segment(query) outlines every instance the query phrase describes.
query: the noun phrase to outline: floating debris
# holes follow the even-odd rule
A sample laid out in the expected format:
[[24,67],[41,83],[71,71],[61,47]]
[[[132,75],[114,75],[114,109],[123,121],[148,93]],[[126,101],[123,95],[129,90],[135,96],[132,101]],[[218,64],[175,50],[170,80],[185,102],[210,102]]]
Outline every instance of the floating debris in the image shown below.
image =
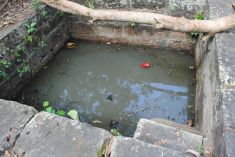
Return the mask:
[[151,66],[150,62],[148,61],[146,62],[145,62],[141,64],[140,63],[140,67],[146,69],[146,68],[150,68]]
[[73,49],[71,48],[76,48],[76,43],[70,42],[69,42],[66,44],[66,48]]
[[193,125],[193,123],[192,119],[191,119],[187,121],[187,125],[190,127],[194,126]]
[[91,122],[94,124],[102,124],[103,122],[99,120],[95,120]]
[[190,71],[191,70],[195,69],[195,67],[193,66],[189,66]]
[[113,96],[111,94],[107,96],[109,97],[105,98],[110,101],[113,101]]
[[110,128],[117,129],[119,125],[119,122],[117,121],[111,120],[109,124],[109,126]]

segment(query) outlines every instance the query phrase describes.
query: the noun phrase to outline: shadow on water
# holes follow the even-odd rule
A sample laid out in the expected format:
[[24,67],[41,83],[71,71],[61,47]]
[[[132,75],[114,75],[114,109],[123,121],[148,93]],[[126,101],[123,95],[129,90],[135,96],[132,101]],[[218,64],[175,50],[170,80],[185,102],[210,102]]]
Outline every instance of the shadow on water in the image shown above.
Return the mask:
[[[46,67],[40,73],[22,93],[21,98],[24,103],[36,106],[39,110],[41,105],[44,100],[48,100],[57,108],[61,108],[66,110],[75,109],[78,111],[81,120],[106,129],[110,131],[110,124],[120,129],[120,132],[127,136],[132,136],[136,127],[137,122],[141,118],[145,118],[149,119],[157,117],[172,120],[179,123],[186,124],[188,119],[193,119],[194,102],[195,74],[195,70],[190,70],[190,66],[194,65],[194,60],[192,56],[187,55],[172,51],[139,47],[132,47],[116,45],[97,44],[84,41],[77,41],[78,48],[74,49],[62,49],[53,62]],[[148,69],[142,69],[139,65],[147,60],[153,65]]]

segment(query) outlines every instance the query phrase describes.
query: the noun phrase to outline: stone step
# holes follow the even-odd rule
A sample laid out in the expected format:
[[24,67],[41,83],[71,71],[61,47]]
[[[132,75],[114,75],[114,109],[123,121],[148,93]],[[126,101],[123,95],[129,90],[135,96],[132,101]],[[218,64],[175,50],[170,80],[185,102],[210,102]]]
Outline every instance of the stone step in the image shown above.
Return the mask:
[[138,124],[137,127],[136,131],[134,135],[134,138],[151,144],[160,145],[160,146],[168,148],[182,152],[184,152],[190,149],[196,150],[196,146],[201,146],[203,143],[203,138],[202,136],[197,134],[191,133],[187,131],[176,128],[178,127],[173,127],[168,125],[153,121],[145,119],[141,119]]
[[178,128],[176,129],[182,130],[195,134],[201,135],[201,132],[198,130],[196,128],[181,124],[168,120],[159,118],[154,118],[150,120],[156,122],[163,124],[173,127]]
[[8,101],[0,99],[0,152],[2,152],[7,149],[10,149],[14,144],[16,139],[19,135],[22,130],[27,123],[37,112],[33,107],[31,107],[17,103],[18,102]]
[[170,149],[156,145],[151,144],[131,138],[127,137],[115,137],[112,142],[110,151],[111,153],[110,157],[192,157],[188,154],[180,152]]
[[109,132],[102,129],[93,127],[90,125],[85,123],[48,113],[44,112],[39,112],[41,113],[36,114],[32,120],[28,122],[21,134],[14,147],[13,150],[18,156],[31,157],[85,157],[97,157],[97,153],[102,147],[106,140],[112,136]]

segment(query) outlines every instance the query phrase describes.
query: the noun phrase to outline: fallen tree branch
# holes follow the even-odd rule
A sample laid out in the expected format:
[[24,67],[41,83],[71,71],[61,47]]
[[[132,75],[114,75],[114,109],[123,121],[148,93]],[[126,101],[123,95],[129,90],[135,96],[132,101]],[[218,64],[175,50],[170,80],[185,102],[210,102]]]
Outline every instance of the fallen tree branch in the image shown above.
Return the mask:
[[[99,20],[114,21],[120,21],[140,23],[149,24],[154,26],[159,29],[164,29],[181,32],[197,32],[213,34],[230,29],[235,28],[235,13],[228,16],[223,17],[212,20],[189,20],[185,18],[179,18],[156,13],[146,12],[129,11],[113,10],[91,9],[77,3],[67,0],[39,0],[42,2],[50,6],[68,13],[76,14],[86,16],[91,18],[91,21]],[[231,6],[234,7],[234,4]]]

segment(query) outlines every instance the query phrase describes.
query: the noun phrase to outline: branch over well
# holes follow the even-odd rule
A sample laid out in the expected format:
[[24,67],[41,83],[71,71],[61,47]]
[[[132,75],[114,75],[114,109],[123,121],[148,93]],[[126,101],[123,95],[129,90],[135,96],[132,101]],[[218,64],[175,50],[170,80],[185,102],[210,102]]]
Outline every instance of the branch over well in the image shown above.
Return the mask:
[[235,13],[228,16],[223,17],[212,20],[189,20],[185,18],[179,18],[156,13],[146,12],[129,11],[113,10],[91,9],[77,3],[67,0],[39,0],[42,2],[50,6],[68,13],[76,14],[85,16],[90,17],[93,21],[97,20],[118,21],[122,21],[140,23],[148,24],[153,25],[157,28],[160,28],[174,31],[185,32],[199,32],[213,34],[233,28],[235,28]]

